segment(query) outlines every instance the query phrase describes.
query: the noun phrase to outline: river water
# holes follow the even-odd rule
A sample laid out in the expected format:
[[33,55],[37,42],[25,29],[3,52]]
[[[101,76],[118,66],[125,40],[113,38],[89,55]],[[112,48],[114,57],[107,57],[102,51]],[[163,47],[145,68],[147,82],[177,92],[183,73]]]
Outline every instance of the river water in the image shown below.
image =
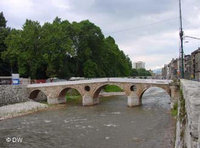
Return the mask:
[[[24,116],[6,120],[0,121],[0,148],[8,147],[19,148],[41,148],[46,147],[53,148],[57,147],[58,148],[168,148],[173,147],[174,129],[174,120],[170,113],[169,97],[163,90],[156,88],[151,88],[144,93],[142,101],[143,106],[131,108],[127,107],[127,100],[125,96],[115,96],[103,98],[100,99],[100,104],[89,107],[84,107],[77,105],[67,105],[59,109],[44,111]],[[20,142],[19,138],[23,138]]]

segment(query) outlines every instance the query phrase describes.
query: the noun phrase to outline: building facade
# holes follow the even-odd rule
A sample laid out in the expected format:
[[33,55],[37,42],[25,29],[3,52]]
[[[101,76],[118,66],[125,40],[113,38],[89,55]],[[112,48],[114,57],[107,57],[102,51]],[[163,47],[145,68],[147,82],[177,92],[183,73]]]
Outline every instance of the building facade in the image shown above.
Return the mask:
[[136,69],[140,69],[141,68],[145,69],[145,63],[141,61],[137,61],[139,62],[134,62],[133,64],[133,68]]
[[192,62],[191,55],[185,55],[184,58],[184,75],[185,79],[193,79],[192,70]]
[[[191,53],[191,55],[185,55],[184,58],[184,78],[187,79],[195,80],[200,81],[200,48],[198,48],[198,49]],[[165,79],[175,79],[180,78],[180,59],[178,58],[176,59],[172,59],[170,63],[169,64],[165,64],[163,68],[162,69],[162,78]]]
[[169,64],[165,64],[164,67],[163,69],[162,67],[162,78],[165,79],[176,79],[180,77],[180,73],[179,66],[180,61],[177,57],[176,59],[172,59],[170,63]]
[[192,69],[192,78],[198,81],[200,81],[200,48],[198,48],[198,49],[193,52],[192,52],[191,56],[192,64],[191,71]]

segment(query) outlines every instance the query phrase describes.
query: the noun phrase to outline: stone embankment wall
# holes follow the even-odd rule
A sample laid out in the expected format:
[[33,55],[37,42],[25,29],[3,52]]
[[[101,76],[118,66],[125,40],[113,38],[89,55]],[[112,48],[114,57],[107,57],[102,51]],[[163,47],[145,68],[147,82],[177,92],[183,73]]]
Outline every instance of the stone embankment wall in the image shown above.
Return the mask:
[[181,88],[181,93],[180,98],[178,104],[177,126],[176,129],[176,140],[175,147],[178,148],[186,148],[184,147],[191,148],[200,148],[200,82],[191,81],[187,80],[181,80],[180,86]]
[[28,95],[26,85],[0,85],[0,106],[16,103],[28,101],[29,99],[28,100]]

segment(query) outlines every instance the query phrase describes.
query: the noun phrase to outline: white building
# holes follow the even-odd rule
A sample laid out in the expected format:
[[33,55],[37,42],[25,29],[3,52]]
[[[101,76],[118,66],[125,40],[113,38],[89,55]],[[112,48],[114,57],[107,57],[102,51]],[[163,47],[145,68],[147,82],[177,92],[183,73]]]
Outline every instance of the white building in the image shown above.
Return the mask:
[[145,70],[145,63],[141,61],[137,61],[139,62],[133,62],[133,66],[131,66],[135,69],[137,69],[144,68]]

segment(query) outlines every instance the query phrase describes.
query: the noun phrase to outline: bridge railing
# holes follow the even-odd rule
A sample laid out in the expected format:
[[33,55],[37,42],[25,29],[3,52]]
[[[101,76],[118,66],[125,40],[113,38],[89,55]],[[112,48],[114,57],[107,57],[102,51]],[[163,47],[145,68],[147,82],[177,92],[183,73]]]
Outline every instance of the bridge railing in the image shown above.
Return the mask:
[[86,84],[89,83],[104,83],[102,82],[106,83],[108,82],[125,83],[145,83],[150,84],[148,83],[153,84],[168,84],[172,82],[171,80],[164,80],[148,79],[140,79],[124,78],[114,78],[110,77],[112,78],[99,78],[83,80],[71,81],[54,82],[47,83],[35,84],[31,84],[27,86],[30,87],[40,87],[51,86],[68,85]]

